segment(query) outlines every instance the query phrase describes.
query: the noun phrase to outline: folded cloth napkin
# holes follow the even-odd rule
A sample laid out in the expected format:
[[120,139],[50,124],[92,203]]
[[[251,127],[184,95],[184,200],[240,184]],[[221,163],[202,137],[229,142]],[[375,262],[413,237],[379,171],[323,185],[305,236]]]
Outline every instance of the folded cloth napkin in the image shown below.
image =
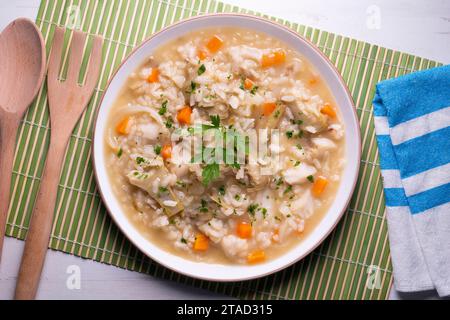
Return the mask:
[[374,104],[375,126],[380,156],[381,172],[383,179],[395,288],[399,291],[408,292],[426,290],[435,288],[440,296],[450,295],[450,65],[414,73],[377,83]]

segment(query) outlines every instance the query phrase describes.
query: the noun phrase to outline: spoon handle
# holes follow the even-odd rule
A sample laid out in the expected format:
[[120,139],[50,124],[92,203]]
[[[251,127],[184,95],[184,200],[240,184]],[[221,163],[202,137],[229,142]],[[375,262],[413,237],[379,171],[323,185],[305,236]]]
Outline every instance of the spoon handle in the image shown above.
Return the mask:
[[60,137],[54,139],[52,135],[44,171],[29,227],[16,286],[15,299],[26,300],[34,299],[36,294],[40,278],[44,263],[52,228],[54,214],[61,168],[63,163],[66,146],[68,140]]
[[12,173],[14,156],[17,131],[20,122],[14,117],[7,113],[2,111],[0,115],[0,260],[1,262],[2,251],[7,219],[8,211],[10,200],[10,193],[11,177]]

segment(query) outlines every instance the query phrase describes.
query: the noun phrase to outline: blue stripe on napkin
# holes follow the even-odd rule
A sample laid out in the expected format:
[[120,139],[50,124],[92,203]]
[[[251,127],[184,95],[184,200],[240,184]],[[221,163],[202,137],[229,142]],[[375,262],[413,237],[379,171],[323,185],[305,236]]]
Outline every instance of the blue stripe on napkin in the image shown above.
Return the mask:
[[376,87],[376,94],[373,101],[375,125],[380,156],[381,173],[384,179],[384,183],[392,258],[394,267],[394,280],[396,287],[411,291],[422,290],[433,286],[441,296],[450,295],[450,75],[450,65],[379,82]]

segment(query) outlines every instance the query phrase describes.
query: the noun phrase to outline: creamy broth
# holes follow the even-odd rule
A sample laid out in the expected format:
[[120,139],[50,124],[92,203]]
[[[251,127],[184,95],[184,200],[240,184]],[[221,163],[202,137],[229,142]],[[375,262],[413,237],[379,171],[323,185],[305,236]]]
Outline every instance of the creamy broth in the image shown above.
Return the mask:
[[[111,184],[127,215],[139,231],[154,244],[167,251],[191,260],[225,264],[246,263],[260,263],[283,254],[304,239],[320,222],[334,200],[345,163],[344,156],[345,137],[338,109],[332,95],[325,82],[306,59],[279,40],[254,31],[226,27],[192,32],[162,46],[132,74],[111,109],[108,128],[105,137],[108,143],[105,151]],[[181,141],[172,141],[169,136],[175,131],[193,128],[197,123],[213,127],[214,119],[210,116],[219,116],[221,131],[233,130],[244,135],[254,127],[266,127],[281,109],[280,116],[274,129],[279,129],[279,145],[272,148],[280,157],[279,164],[262,165],[273,169],[273,175],[252,174],[253,167],[246,163],[238,166],[220,164],[220,175],[205,184],[204,171],[207,163],[175,165],[177,147],[192,138],[181,135]],[[173,153],[170,158],[164,158],[165,145],[170,145]],[[220,39],[217,51],[210,41],[215,37]],[[190,121],[184,122],[185,117],[180,116],[187,107]],[[276,139],[271,136],[269,149]],[[298,178],[310,171],[310,176]],[[210,96],[212,106],[206,105]],[[323,179],[325,187],[319,187]],[[150,113],[142,108],[153,109]],[[250,128],[243,128],[250,122]]]

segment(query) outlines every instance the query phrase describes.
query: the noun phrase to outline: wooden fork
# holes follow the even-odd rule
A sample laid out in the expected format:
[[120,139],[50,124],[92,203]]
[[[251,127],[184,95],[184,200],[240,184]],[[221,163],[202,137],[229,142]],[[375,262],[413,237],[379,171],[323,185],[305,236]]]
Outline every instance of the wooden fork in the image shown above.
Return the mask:
[[102,51],[102,37],[95,36],[90,57],[84,85],[77,84],[81,65],[86,36],[83,32],[74,30],[70,50],[69,66],[66,80],[62,82],[58,79],[65,29],[57,27],[54,36],[49,63],[47,80],[51,127],[51,139],[44,171],[27,235],[25,247],[19,272],[15,295],[15,299],[34,299],[38,286],[43,266],[51,232],[60,173],[67,144],[74,128],[91,97],[99,76]]

